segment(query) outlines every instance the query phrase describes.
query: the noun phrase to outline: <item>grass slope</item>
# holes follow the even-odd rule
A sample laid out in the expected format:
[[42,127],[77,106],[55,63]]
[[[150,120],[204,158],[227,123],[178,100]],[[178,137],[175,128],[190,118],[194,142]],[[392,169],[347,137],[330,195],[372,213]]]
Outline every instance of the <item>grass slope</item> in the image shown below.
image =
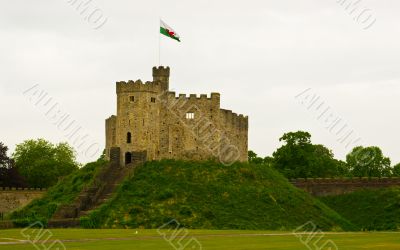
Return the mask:
[[98,160],[98,161],[86,164],[85,166],[62,179],[54,186],[48,190],[44,197],[35,200],[23,208],[14,212],[10,215],[10,219],[12,219],[16,225],[23,226],[28,225],[33,222],[40,221],[47,225],[48,218],[49,220],[59,206],[72,203],[84,187],[89,184],[92,180],[99,167],[103,166],[106,162],[102,160]]
[[385,189],[367,189],[343,195],[325,197],[321,198],[322,201],[357,226],[359,230],[400,230],[400,188],[389,188]]
[[290,230],[296,228],[309,221],[313,221],[319,228],[326,230],[349,230],[353,227],[335,212],[322,203],[300,190],[295,188],[282,176],[277,172],[265,166],[237,163],[231,166],[226,166],[213,162],[188,162],[168,160],[158,162],[149,162],[135,170],[135,175],[127,180],[121,185],[113,199],[85,217],[81,218],[81,225],[90,228],[106,227],[147,228],[156,228],[173,219],[177,220],[183,227],[202,229],[253,229]]

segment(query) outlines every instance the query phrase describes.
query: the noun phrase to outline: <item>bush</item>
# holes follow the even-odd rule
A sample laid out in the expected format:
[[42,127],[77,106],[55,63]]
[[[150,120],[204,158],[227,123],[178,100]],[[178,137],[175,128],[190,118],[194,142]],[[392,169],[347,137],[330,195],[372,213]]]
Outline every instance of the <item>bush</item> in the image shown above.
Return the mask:
[[375,189],[366,189],[347,194],[335,196],[322,197],[321,200],[334,209],[345,218],[346,218],[357,227],[358,230],[368,231],[375,230],[394,230],[396,231],[400,229],[400,188]]

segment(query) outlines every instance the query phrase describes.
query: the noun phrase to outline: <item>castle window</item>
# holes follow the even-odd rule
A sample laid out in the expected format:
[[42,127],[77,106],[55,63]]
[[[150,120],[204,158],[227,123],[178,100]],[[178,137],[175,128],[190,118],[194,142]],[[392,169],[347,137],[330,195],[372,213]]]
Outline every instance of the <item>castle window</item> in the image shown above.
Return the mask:
[[151,98],[151,102],[154,103],[156,102],[156,98],[152,97]]
[[131,143],[131,134],[129,131],[127,134],[127,143]]
[[192,112],[188,112],[190,113],[186,113],[186,119],[194,119],[194,113]]
[[135,100],[134,96],[130,96],[129,98],[130,102],[134,102],[134,98]]

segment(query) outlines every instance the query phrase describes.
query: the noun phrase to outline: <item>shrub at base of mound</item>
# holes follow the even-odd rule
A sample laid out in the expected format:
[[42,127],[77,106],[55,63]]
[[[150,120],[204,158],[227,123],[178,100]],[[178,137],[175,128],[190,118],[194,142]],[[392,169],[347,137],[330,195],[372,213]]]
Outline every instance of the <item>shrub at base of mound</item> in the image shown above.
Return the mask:
[[100,167],[104,166],[106,162],[102,160],[98,160],[98,161],[86,164],[85,166],[60,180],[57,184],[48,190],[44,197],[35,200],[23,208],[10,214],[10,219],[12,219],[15,226],[20,227],[24,227],[36,222],[40,222],[44,225],[47,225],[48,220],[53,216],[59,206],[72,203],[86,185],[89,185],[92,181],[94,176]]
[[360,230],[400,230],[400,188],[388,188],[384,189],[366,189],[343,195],[323,197],[320,199],[326,204],[353,223]]
[[202,229],[235,229],[258,230],[262,229],[279,230],[291,230],[311,221],[319,228],[325,230],[349,230],[353,229],[351,224],[321,202],[313,198],[303,191],[292,186],[284,177],[274,170],[264,165],[253,165],[245,163],[236,163],[231,166],[226,166],[213,162],[190,162],[166,160],[158,162],[149,162],[137,168],[133,177],[123,182],[113,198],[86,217],[81,218],[81,225],[88,228],[157,228],[174,219],[179,222],[182,227]]

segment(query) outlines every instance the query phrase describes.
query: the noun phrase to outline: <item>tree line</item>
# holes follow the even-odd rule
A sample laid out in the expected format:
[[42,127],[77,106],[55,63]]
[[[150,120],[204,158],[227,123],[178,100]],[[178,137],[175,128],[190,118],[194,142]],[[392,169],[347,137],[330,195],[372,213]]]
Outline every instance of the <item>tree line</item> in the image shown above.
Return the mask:
[[15,151],[10,158],[7,155],[8,147],[3,144],[5,143],[0,142],[0,187],[24,187],[47,188],[57,183],[58,179],[69,174],[78,169],[79,165],[76,160],[75,150],[66,143],[53,144],[43,139],[38,139],[36,140],[27,140],[20,144],[16,145]]
[[[381,149],[375,146],[367,147],[357,146],[346,157],[345,161],[335,159],[331,150],[320,144],[312,144],[311,139],[311,134],[303,131],[285,133],[279,140],[285,143],[270,156],[262,158],[252,151],[248,151],[248,158],[250,163],[263,164],[272,167],[276,169],[288,178],[312,178],[321,177],[325,178],[334,177],[385,177],[400,176],[400,163],[396,165],[392,166],[390,159],[384,156]],[[11,157],[7,156],[8,148],[4,143],[0,142],[0,187],[25,187],[46,188],[56,184],[58,180],[64,176],[68,175],[79,168],[79,164],[76,160],[76,153],[72,147],[66,143],[53,144],[43,139],[37,139],[35,140],[27,140],[17,145]]]
[[311,134],[303,131],[285,133],[280,139],[284,144],[273,153],[272,157],[260,157],[252,151],[248,151],[249,162],[259,164],[264,164],[272,167],[276,169],[288,178],[321,178],[344,177],[400,177],[400,163],[396,165],[392,166],[390,158],[384,156],[382,150],[378,147],[374,146],[366,147],[358,146],[353,148],[351,152],[347,154],[345,161],[335,159],[331,150],[320,144],[312,144],[311,139]]

